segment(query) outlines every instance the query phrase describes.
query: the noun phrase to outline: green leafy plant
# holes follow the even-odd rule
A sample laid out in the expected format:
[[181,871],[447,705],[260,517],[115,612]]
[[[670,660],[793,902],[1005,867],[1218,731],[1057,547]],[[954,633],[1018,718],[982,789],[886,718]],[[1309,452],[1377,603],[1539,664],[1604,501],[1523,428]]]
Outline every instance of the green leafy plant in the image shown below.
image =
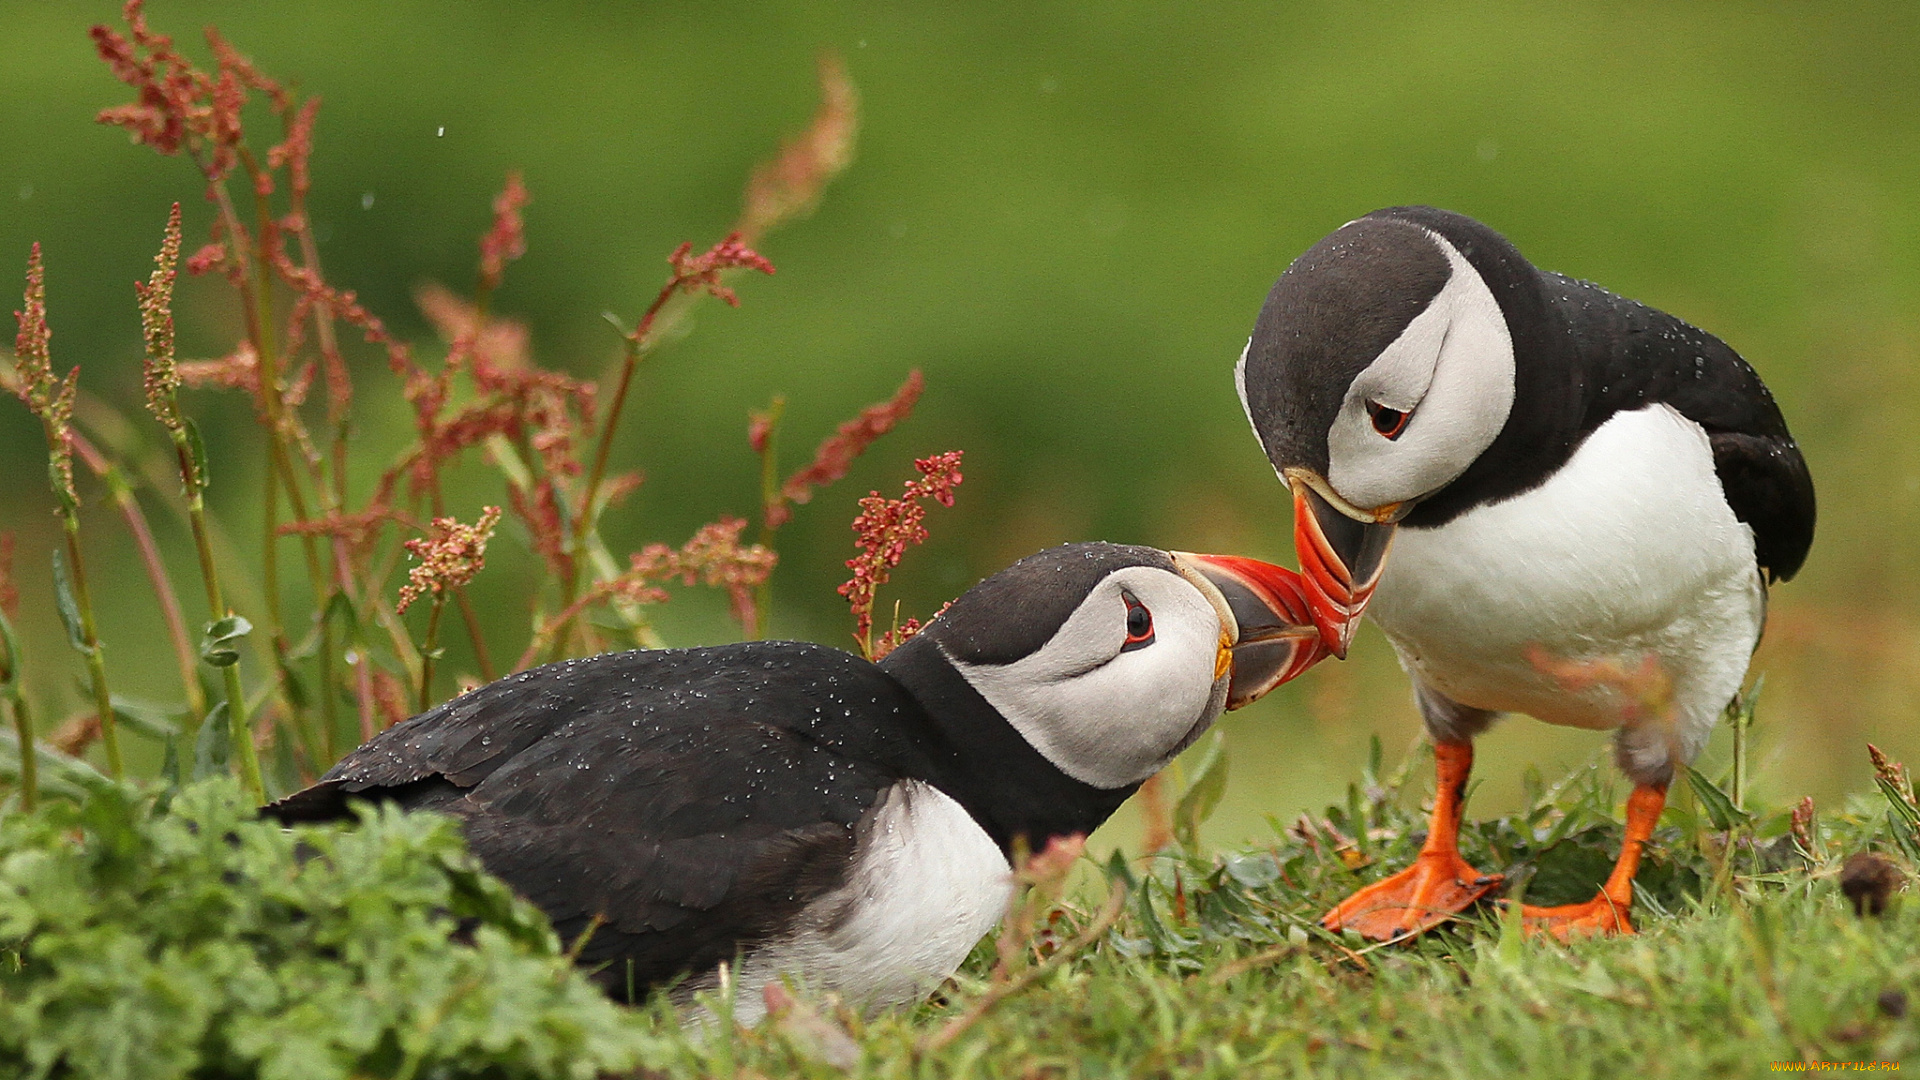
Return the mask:
[[639,1015],[615,1006],[572,967],[541,914],[479,868],[450,819],[369,809],[356,829],[287,829],[255,818],[248,799],[231,780],[215,779],[163,796],[101,783],[83,800],[0,820],[0,1069],[10,1076],[315,1078],[461,1076],[587,1078],[638,1065],[649,1041]]

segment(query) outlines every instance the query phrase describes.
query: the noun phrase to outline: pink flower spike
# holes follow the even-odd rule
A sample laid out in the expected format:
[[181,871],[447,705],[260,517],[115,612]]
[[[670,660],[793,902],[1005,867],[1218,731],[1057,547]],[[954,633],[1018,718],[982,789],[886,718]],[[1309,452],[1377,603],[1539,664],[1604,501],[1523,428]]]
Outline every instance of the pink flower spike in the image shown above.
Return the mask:
[[792,515],[787,503],[805,504],[811,500],[814,490],[841,479],[855,460],[876,440],[909,416],[924,390],[924,380],[920,371],[915,368],[890,400],[866,407],[857,417],[841,425],[835,434],[820,444],[811,463],[788,477],[780,491],[780,502],[768,510],[767,525],[775,529]]
[[777,156],[755,168],[745,191],[739,230],[748,241],[755,242],[783,222],[812,212],[825,186],[851,163],[859,121],[858,94],[838,56],[822,55],[819,65],[820,103],[807,129],[784,142]]
[[162,424],[172,431],[182,430],[184,422],[179,413],[176,396],[181,381],[174,356],[174,323],[171,308],[181,242],[180,205],[176,202],[172,207],[154,269],[148,281],[134,285],[140,309],[147,352],[143,367],[143,381],[148,407]]
[[450,516],[433,520],[429,536],[406,541],[404,547],[421,562],[408,571],[409,582],[400,592],[396,612],[403,613],[412,602],[429,591],[438,596],[450,589],[464,586],[483,568],[486,546],[501,515],[500,506],[487,506],[474,526],[463,525]]
[[521,211],[532,200],[517,171],[508,174],[504,188],[493,202],[493,225],[481,241],[480,286],[482,292],[489,293],[500,286],[507,263],[522,257],[526,253],[525,230]]
[[684,243],[669,256],[669,261],[674,270],[674,277],[668,289],[683,291],[705,291],[723,300],[731,306],[738,306],[738,299],[734,292],[721,283],[720,275],[723,270],[740,268],[753,269],[771,275],[776,271],[770,262],[742,242],[741,233],[734,232],[707,251],[697,256],[691,255],[691,243]]
[[37,416],[52,402],[56,383],[50,361],[50,330],[47,323],[45,304],[44,269],[39,243],[31,245],[22,310],[14,312],[18,329],[14,350],[14,356],[18,378],[15,390]]
[[861,513],[851,522],[861,553],[846,562],[853,576],[836,590],[848,600],[856,621],[855,636],[865,653],[872,659],[872,612],[876,590],[889,580],[890,571],[899,564],[909,546],[921,543],[929,536],[922,522],[926,511],[920,500],[931,498],[949,507],[953,501],[952,488],[961,482],[960,464],[963,451],[954,451],[915,461],[922,478],[905,483],[901,499],[885,499],[876,491],[859,501]]

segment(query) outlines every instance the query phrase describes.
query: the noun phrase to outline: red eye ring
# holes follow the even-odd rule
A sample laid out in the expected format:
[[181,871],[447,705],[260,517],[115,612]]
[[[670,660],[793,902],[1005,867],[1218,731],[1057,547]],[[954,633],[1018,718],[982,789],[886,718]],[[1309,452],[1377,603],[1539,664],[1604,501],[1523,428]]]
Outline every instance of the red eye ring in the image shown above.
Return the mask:
[[1154,642],[1154,630],[1150,611],[1129,592],[1122,590],[1121,594],[1126,606],[1126,623],[1127,635],[1121,651],[1128,651],[1146,646]]
[[1390,441],[1397,439],[1403,431],[1412,414],[1411,410],[1403,411],[1390,408],[1370,400],[1365,403],[1373,427],[1376,432]]

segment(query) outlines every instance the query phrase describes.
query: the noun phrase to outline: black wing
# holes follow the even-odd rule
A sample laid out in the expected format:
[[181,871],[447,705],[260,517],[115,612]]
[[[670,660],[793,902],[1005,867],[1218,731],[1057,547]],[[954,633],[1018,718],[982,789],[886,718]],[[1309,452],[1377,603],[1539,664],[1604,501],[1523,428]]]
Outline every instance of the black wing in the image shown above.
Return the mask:
[[611,991],[644,986],[732,959],[738,950],[777,932],[806,904],[834,888],[852,855],[860,820],[917,759],[910,735],[919,708],[899,685],[871,664],[838,650],[793,643],[754,643],[705,649],[632,652],[548,665],[492,683],[396,726],[344,758],[321,782],[266,809],[284,822],[342,817],[349,797],[388,799],[457,816],[482,863],[545,911],[568,940],[601,917],[581,956]]
[[1585,282],[1543,272],[1544,285],[1566,319],[1589,386],[1583,436],[1617,411],[1635,409],[1654,402],[1664,402],[1706,429],[1725,496],[1736,517],[1754,530],[1758,563],[1773,581],[1791,578],[1804,562],[1814,532],[1816,505],[1813,483],[1805,462],[1770,392],[1749,364],[1717,337],[1674,317]]

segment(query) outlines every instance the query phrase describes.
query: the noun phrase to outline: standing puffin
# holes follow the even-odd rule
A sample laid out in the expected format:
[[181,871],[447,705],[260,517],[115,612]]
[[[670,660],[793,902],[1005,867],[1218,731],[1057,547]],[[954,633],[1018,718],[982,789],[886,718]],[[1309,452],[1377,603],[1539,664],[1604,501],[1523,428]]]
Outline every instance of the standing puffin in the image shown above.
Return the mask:
[[[1294,536],[1312,611],[1328,650],[1343,658],[1363,611],[1370,611],[1413,680],[1416,701],[1435,744],[1438,786],[1429,834],[1414,867],[1355,893],[1322,920],[1382,941],[1428,929],[1491,891],[1501,879],[1470,867],[1456,849],[1473,739],[1502,712],[1524,712],[1551,723],[1615,732],[1617,764],[1634,783],[1621,856],[1600,893],[1589,903],[1522,910],[1530,928],[1555,934],[1628,932],[1633,875],[1676,768],[1691,762],[1741,684],[1763,627],[1767,585],[1799,570],[1814,534],[1815,500],[1811,477],[1772,397],[1750,366],[1714,335],[1592,284],[1534,268],[1504,237],[1466,216],[1422,206],[1378,210],[1333,232],[1297,259],[1270,290],[1235,374],[1242,403],[1267,456],[1294,496]],[[1640,672],[1638,690],[1606,672]]]
[[1052,838],[1089,832],[1219,717],[1296,675],[1324,655],[1295,573],[1253,560],[1088,542],[1049,549],[984,580],[877,665],[840,650],[796,642],[752,642],[708,648],[626,652],[546,665],[486,685],[391,728],[344,758],[316,785],[265,808],[285,823],[347,819],[351,800],[383,800],[453,815],[482,863],[546,913],[565,940],[589,934],[578,956],[610,993],[624,996],[687,974],[673,994],[680,1004],[718,983],[718,964],[736,963],[737,1017],[751,1024],[764,1013],[759,988],[785,974],[870,1007],[913,1001],[949,975],[1001,917],[1012,894],[1009,857],[1017,841],[1039,850]]

